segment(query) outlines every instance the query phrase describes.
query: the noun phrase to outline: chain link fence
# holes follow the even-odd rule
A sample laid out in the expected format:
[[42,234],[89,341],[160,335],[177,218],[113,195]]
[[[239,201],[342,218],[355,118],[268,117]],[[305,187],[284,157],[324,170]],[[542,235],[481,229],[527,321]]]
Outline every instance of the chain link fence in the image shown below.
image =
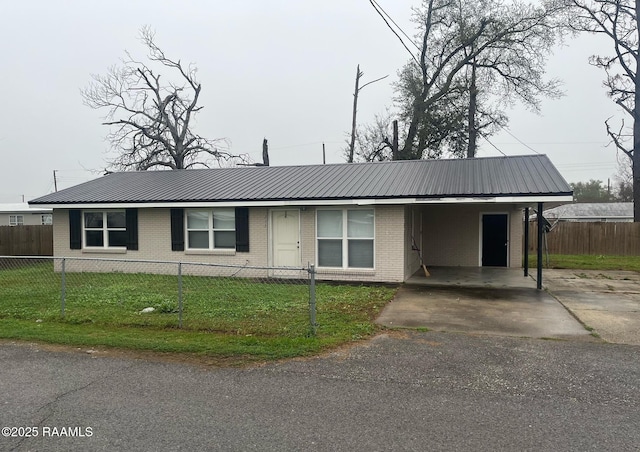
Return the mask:
[[76,324],[83,323],[119,327],[181,328],[192,330],[244,335],[273,334],[275,328],[279,334],[297,336],[316,332],[315,270],[313,266],[306,268],[259,267],[180,262],[85,258],[37,257],[20,257],[0,256],[0,317],[36,321],[63,321]]

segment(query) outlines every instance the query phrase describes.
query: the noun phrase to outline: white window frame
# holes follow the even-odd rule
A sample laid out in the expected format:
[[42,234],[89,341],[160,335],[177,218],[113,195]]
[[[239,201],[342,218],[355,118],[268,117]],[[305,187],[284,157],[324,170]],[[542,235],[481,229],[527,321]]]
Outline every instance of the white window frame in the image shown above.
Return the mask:
[[[365,271],[375,270],[376,254],[376,209],[371,207],[365,208],[328,207],[327,207],[316,209],[315,228],[316,231],[315,236],[316,266],[319,268],[324,268],[348,270]],[[373,230],[372,237],[361,238],[351,237],[348,236],[348,211],[371,211],[373,214]],[[373,258],[372,267],[349,267],[349,252],[348,250],[349,240],[365,240],[373,242]],[[322,211],[340,211],[342,214],[342,237],[318,237],[318,213]],[[342,266],[338,267],[321,267],[319,263],[319,240],[342,240]]]
[[[184,216],[185,246],[185,251],[235,251],[236,247],[235,242],[233,247],[215,247],[215,232],[236,232],[235,208],[210,208],[208,209],[187,209]],[[192,212],[206,212],[208,215],[208,227],[206,230],[208,233],[208,248],[190,248],[189,232],[194,231],[205,231],[205,229],[189,229],[188,224],[188,215]],[[229,210],[234,212],[234,229],[222,228],[214,228],[213,216],[215,210]]]
[[17,215],[9,215],[9,222],[10,226],[15,226],[24,225],[24,217],[23,215],[19,215],[15,214]]
[[52,214],[41,214],[41,225],[52,225]]
[[[109,246],[109,239],[108,235],[109,231],[126,231],[126,210],[115,209],[113,210],[86,210],[82,211],[81,223],[82,227],[82,243],[83,249],[95,250],[99,249],[126,250],[127,246]],[[86,228],[85,223],[85,213],[102,213],[103,219],[103,224],[102,228]],[[107,224],[107,213],[121,213],[125,214],[125,227],[121,228],[109,228]],[[91,246],[87,245],[86,231],[96,231],[98,230],[102,230],[103,236],[103,246]]]

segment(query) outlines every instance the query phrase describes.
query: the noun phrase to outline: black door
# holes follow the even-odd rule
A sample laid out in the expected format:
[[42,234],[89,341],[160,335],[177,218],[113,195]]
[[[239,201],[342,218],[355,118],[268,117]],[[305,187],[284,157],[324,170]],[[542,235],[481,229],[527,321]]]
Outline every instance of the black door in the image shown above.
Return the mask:
[[505,214],[484,214],[482,217],[482,266],[486,266],[507,267],[508,240],[508,216]]

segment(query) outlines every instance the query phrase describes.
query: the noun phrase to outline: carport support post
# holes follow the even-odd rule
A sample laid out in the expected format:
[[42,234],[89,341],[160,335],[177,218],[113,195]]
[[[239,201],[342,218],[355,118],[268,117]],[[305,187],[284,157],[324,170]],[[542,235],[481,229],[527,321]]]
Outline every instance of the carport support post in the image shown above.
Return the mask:
[[524,211],[524,276],[527,277],[529,269],[529,257],[528,253],[529,243],[529,207],[526,207]]
[[543,208],[543,203],[539,202],[538,204],[537,219],[537,289],[540,290],[542,289],[542,277],[543,243],[543,222],[542,218]]

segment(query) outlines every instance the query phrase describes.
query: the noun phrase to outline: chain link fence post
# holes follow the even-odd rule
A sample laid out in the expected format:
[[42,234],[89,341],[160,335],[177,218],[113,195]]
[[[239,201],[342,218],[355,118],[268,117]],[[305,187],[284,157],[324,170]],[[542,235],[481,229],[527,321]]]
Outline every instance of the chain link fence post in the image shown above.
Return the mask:
[[179,324],[179,328],[182,328],[183,303],[182,278],[182,262],[178,262],[178,304]]
[[316,316],[316,294],[315,275],[316,273],[314,264],[309,266],[310,282],[309,310],[311,331],[313,336],[315,336],[317,331]]
[[66,290],[66,285],[65,262],[65,258],[62,258],[61,265],[61,317],[64,318],[65,316],[65,310]]

